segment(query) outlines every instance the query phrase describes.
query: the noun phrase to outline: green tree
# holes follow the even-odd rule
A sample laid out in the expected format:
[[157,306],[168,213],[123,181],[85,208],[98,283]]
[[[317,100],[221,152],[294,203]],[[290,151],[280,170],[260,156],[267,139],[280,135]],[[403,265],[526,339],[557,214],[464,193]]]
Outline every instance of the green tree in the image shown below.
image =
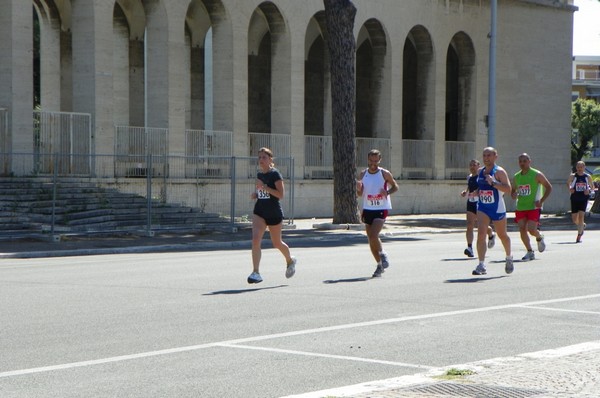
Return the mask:
[[353,32],[356,8],[350,0],[324,0],[327,31],[325,37],[330,55],[331,90],[332,102],[332,133],[334,184],[334,212],[333,223],[359,223],[356,183],[355,116],[355,61],[356,45]]
[[594,137],[600,133],[600,105],[593,100],[589,99],[584,99],[578,98],[572,105],[572,115],[571,122],[572,128],[577,130],[576,135],[574,132],[571,142],[571,157],[573,167],[577,161],[581,160],[584,156],[589,155],[592,147],[592,141]]

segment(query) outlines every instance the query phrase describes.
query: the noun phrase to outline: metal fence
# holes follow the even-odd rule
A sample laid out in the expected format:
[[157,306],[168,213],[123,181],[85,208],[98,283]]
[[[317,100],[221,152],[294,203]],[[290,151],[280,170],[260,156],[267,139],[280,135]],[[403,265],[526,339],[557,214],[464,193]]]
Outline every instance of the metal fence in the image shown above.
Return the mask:
[[[25,189],[31,184],[43,182],[54,192],[50,203],[41,208],[36,204],[28,205],[21,199],[21,206],[17,197],[11,204],[0,200],[0,208],[10,208],[14,211],[21,211],[20,219],[32,217],[52,231],[56,229],[61,231],[134,230],[143,229],[149,231],[180,228],[197,229],[207,225],[235,225],[251,221],[254,203],[250,194],[255,191],[258,157],[212,157],[164,156],[146,155],[143,163],[152,169],[159,165],[168,164],[169,174],[157,176],[152,173],[135,177],[118,175],[113,167],[117,160],[115,155],[94,155],[92,177],[78,178],[60,172],[60,168],[54,167],[53,175],[39,174],[31,164],[32,153],[18,153],[12,155],[15,163],[22,172],[9,178],[3,178],[3,182],[16,182]],[[287,221],[291,223],[294,217],[294,159],[278,157],[276,166],[282,173],[286,187],[286,196],[282,203]],[[199,173],[194,173],[195,177],[189,178],[189,165],[192,158],[202,164],[209,160],[224,164],[229,173],[218,179],[201,177]],[[27,200],[39,201],[38,195],[30,194]],[[60,157],[54,157],[56,162],[60,162]],[[124,199],[128,205],[122,206]]]
[[229,176],[231,174],[230,163],[226,160],[233,155],[233,133],[225,131],[199,130],[186,130],[186,163],[185,165],[186,177],[191,178],[201,177],[206,178],[220,178]]
[[[143,178],[149,175],[156,177],[166,177],[169,172],[169,167],[166,159],[169,153],[168,144],[168,129],[161,128],[124,126],[115,126],[115,158],[114,169],[115,177],[122,177]],[[147,155],[151,155],[155,157],[153,165],[147,165]]]
[[[309,179],[333,179],[333,144],[331,136],[305,136],[305,155],[304,178]],[[368,152],[372,149],[379,149],[382,155],[381,167],[389,168],[391,163],[391,143],[389,139],[356,137],[356,167],[360,170],[367,166],[367,162]]]
[[58,173],[68,173],[74,175],[89,175],[92,166],[91,162],[94,151],[92,136],[92,127],[91,114],[66,112],[33,111],[34,140],[33,147],[35,155],[34,163],[37,173],[54,173],[54,168],[58,167]]

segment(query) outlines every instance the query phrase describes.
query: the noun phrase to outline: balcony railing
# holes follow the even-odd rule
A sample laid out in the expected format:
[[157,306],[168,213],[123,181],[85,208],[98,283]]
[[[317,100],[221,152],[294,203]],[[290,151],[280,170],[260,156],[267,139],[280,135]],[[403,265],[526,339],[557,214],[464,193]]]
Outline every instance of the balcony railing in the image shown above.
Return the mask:
[[434,161],[434,140],[403,140],[403,158],[402,177],[406,179],[430,179],[433,177]]
[[475,143],[468,141],[446,141],[445,157],[446,175],[446,179],[464,179],[467,173],[468,165],[470,160],[475,158]]

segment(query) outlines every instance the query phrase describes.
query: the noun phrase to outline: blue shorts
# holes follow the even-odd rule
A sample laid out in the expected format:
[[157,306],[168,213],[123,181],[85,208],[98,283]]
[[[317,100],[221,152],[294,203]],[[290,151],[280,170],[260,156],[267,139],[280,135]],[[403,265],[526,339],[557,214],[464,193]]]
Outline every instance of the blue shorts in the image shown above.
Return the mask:
[[506,217],[506,213],[502,213],[490,212],[484,209],[478,208],[478,212],[485,214],[491,219],[489,220],[496,221],[502,220]]

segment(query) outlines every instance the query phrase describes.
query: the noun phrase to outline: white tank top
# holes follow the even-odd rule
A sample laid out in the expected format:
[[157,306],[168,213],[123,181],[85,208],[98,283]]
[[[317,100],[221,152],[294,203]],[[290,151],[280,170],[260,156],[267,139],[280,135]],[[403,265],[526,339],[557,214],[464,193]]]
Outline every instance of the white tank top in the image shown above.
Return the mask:
[[378,168],[377,173],[371,174],[367,169],[365,172],[362,180],[363,186],[363,209],[372,210],[388,210],[392,208],[391,203],[390,196],[381,194],[382,189],[387,190],[387,183],[383,176],[382,168]]

